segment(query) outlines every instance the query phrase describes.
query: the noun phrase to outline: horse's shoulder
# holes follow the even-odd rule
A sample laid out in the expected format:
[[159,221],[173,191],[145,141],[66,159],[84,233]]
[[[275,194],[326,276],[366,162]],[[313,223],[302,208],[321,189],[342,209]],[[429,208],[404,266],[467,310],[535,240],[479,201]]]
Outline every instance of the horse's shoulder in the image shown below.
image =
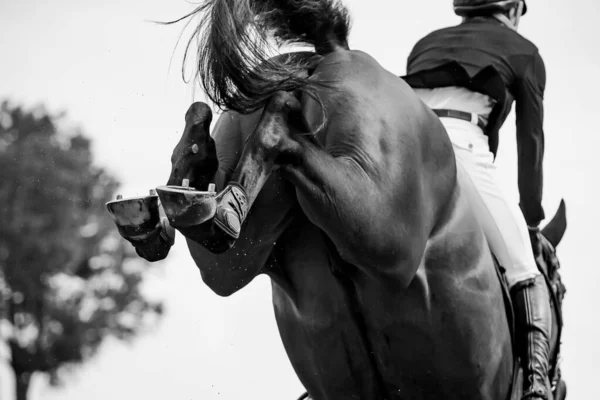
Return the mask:
[[359,111],[368,120],[381,120],[396,125],[404,121],[404,124],[411,124],[432,118],[427,113],[422,103],[411,88],[400,78],[386,69],[375,59],[367,53],[357,50],[350,50],[331,53],[323,58],[313,75],[314,79],[321,81],[327,84],[320,94],[335,107],[343,107],[348,114]]
[[353,50],[341,50],[329,54],[323,57],[314,71],[312,75],[313,79],[324,82],[329,83],[333,82],[335,87],[336,91],[345,91],[349,89],[362,90],[363,87],[368,86],[373,90],[373,84],[379,86],[381,81],[385,76],[385,71],[379,63],[370,55],[361,51]]
[[383,68],[382,67],[379,62],[371,55],[361,50],[339,50],[324,56],[319,64],[318,69],[336,68],[345,69],[356,69],[360,70],[364,68],[372,69],[374,70]]

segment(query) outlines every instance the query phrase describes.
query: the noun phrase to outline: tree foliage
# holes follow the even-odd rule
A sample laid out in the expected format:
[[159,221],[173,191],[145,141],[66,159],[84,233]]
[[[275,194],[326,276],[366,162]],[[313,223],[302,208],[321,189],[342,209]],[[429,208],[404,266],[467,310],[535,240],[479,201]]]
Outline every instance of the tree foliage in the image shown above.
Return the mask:
[[120,238],[104,207],[105,202],[112,199],[119,184],[107,171],[93,164],[91,142],[80,131],[67,136],[60,128],[61,116],[52,115],[41,107],[29,110],[3,102],[0,107],[0,332],[10,349],[12,367],[15,373],[18,399],[25,399],[29,380],[34,372],[48,373],[54,385],[60,382],[60,371],[89,359],[97,350],[104,339],[110,335],[128,341],[152,325],[162,313],[162,304],[145,297],[142,290],[143,274],[150,266],[135,255],[132,247]]

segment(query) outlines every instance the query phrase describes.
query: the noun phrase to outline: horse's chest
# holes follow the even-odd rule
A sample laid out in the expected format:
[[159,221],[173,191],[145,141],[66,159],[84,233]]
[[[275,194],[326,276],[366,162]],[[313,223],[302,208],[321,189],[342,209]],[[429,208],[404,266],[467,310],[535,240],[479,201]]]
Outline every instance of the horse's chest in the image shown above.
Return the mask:
[[[290,360],[302,382],[315,399],[324,398],[390,399],[401,398],[398,391],[404,385],[389,382],[399,370],[397,357],[390,356],[390,350],[398,350],[398,343],[407,343],[397,332],[410,330],[411,336],[424,337],[408,323],[398,330],[397,317],[387,319],[390,313],[380,313],[384,309],[398,309],[392,304],[398,301],[398,293],[390,298],[370,292],[381,292],[380,288],[358,286],[354,280],[357,272],[340,261],[323,242],[315,239],[316,235],[304,236],[301,231],[295,231],[295,245],[284,249],[281,266],[285,271],[284,275],[289,279],[293,294],[275,285],[273,291],[273,301],[280,334]],[[408,360],[404,360],[409,367],[406,371],[414,370],[415,365]],[[416,353],[409,348],[408,357]]]

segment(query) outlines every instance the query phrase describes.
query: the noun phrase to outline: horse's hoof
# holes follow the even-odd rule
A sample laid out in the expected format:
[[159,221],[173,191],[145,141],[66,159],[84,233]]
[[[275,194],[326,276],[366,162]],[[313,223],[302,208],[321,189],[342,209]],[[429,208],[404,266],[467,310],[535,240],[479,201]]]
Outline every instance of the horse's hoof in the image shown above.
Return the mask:
[[119,195],[116,200],[105,203],[108,211],[108,212],[115,223],[121,235],[126,239],[132,241],[138,241],[145,240],[148,235],[155,231],[160,221],[158,197],[155,193],[150,195],[134,197],[124,199]]
[[141,243],[134,246],[137,254],[141,257],[150,262],[155,262],[163,260],[167,257],[172,246],[159,236],[153,240],[152,240],[147,243]]
[[196,126],[201,125],[208,130],[212,121],[212,111],[209,106],[205,103],[201,102],[194,102],[188,109],[186,113],[185,118],[186,123],[192,126]]
[[199,225],[209,220],[215,215],[216,209],[216,193],[213,191],[198,191],[193,188],[182,186],[158,186],[156,190],[171,226],[178,229],[191,227]]

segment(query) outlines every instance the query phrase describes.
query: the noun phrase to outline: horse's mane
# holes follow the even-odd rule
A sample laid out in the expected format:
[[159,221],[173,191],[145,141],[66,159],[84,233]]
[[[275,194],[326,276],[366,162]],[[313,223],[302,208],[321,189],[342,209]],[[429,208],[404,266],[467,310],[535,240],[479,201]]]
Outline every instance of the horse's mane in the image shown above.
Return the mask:
[[306,75],[306,70],[315,69],[320,57],[273,57],[278,47],[285,44],[314,46],[317,51],[325,51],[319,44],[328,39],[347,47],[350,23],[347,9],[336,0],[206,0],[192,12],[170,23],[174,23],[193,17],[198,17],[199,21],[186,47],[184,66],[190,49],[196,41],[198,65],[195,76],[212,102],[224,111],[228,109],[243,113],[249,113],[263,106],[273,93],[280,90],[287,91],[302,90],[310,92],[312,86],[325,83],[317,83]]

